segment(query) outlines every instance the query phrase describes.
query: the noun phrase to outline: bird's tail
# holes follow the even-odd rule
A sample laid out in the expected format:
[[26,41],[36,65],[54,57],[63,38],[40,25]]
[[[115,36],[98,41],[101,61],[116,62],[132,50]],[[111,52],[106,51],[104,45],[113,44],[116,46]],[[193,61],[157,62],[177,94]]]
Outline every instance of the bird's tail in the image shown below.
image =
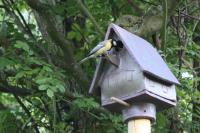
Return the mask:
[[78,61],[77,65],[80,65],[86,61],[94,57],[94,55],[90,55],[92,56],[89,56],[83,59],[79,62]]

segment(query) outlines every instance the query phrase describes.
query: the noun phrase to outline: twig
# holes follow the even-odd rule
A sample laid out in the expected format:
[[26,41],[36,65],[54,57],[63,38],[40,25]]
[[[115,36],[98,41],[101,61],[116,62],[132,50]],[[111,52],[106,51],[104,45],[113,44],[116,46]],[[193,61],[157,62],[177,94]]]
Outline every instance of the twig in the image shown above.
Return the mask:
[[28,116],[29,118],[30,116],[31,121],[33,124],[34,130],[35,128],[36,133],[40,133],[38,127],[37,123],[36,123],[28,109],[26,107],[20,99],[14,92],[13,94],[14,96],[17,101],[23,109]]
[[[35,37],[27,23],[23,16],[17,7],[15,5],[15,9],[17,12],[22,21],[25,28],[24,28],[26,32],[27,30],[27,34],[34,40],[35,44],[45,55],[47,59],[50,64],[53,64],[52,60],[49,54],[44,48],[39,45]],[[10,3],[14,5],[15,4],[13,0],[9,0],[12,2]]]
[[[192,30],[194,34],[195,29],[196,31],[197,25],[198,25],[200,21],[199,20],[196,22],[195,23]],[[193,34],[192,33],[192,35],[193,35]]]
[[180,12],[181,14],[187,17],[198,20],[200,21],[200,18],[199,18],[195,16],[190,15],[182,12]]
[[140,0],[143,2],[154,6],[158,6],[158,4],[155,4],[155,3],[144,0]]
[[7,8],[3,5],[0,5],[0,8]]
[[31,123],[31,117],[22,125],[21,129],[23,132],[26,126],[27,126],[30,121]]
[[57,101],[56,107],[57,111],[56,109],[58,117],[61,122],[62,120],[62,114],[61,114],[58,102]]
[[101,29],[94,17],[92,15],[84,5],[81,1],[82,0],[76,0],[77,4],[79,5],[81,9],[91,20],[95,26],[95,27],[98,31],[100,34],[100,35],[104,35],[104,33]]
[[78,32],[79,32],[84,40],[89,44],[90,44],[92,43],[88,40],[89,39],[84,36],[85,35],[75,24],[74,27],[77,31]]
[[[26,22],[26,21],[23,16],[19,10],[16,6],[14,6],[16,11],[17,11],[17,12],[23,23],[26,28],[27,32],[29,33],[32,38],[35,38],[31,30]],[[13,0],[9,0],[12,2],[10,3],[14,5],[15,4]],[[14,9],[13,8],[13,10],[14,10]]]
[[166,37],[167,28],[166,30],[167,27],[167,23],[168,19],[167,21],[168,13],[168,5],[167,0],[163,0],[163,22],[162,37],[162,43],[161,47],[165,54]]
[[128,3],[132,6],[134,11],[137,11],[140,16],[144,15],[144,13],[141,8],[138,7],[137,4],[135,4],[132,0],[128,0]]
[[178,37],[179,42],[179,46],[182,48],[178,51],[178,62],[179,60],[178,64],[179,62],[178,68],[179,70],[178,77],[182,76],[181,75],[182,62],[183,60],[182,61],[183,57],[183,54],[182,41],[181,42],[182,39],[180,31],[181,20],[180,9],[178,9],[178,20],[177,24],[176,21],[174,17],[172,17],[172,22],[176,30],[176,33]]
[[130,106],[131,105],[126,102],[120,99],[115,97],[111,97],[110,99],[118,103],[127,107],[128,107]]
[[16,24],[17,26],[18,24],[19,29],[24,32],[26,33],[26,30],[24,26],[21,22],[20,20],[15,13],[8,8],[9,7],[11,7],[10,3],[7,1],[3,0],[2,2],[5,6],[5,11],[12,17],[13,17]]
[[86,75],[82,70],[80,67],[74,67],[75,61],[74,56],[72,51],[72,47],[68,44],[71,44],[71,42],[65,39],[64,35],[62,34],[58,31],[56,25],[55,27],[55,22],[51,20],[54,20],[54,16],[52,14],[49,10],[49,7],[46,6],[38,0],[26,0],[27,4],[33,9],[37,11],[37,12],[44,21],[46,26],[46,30],[48,34],[51,38],[54,43],[56,44],[63,50],[64,54],[64,58],[67,65],[65,66],[66,72],[72,73],[72,76],[76,78],[77,79],[77,83],[83,88],[85,87],[86,89],[88,86],[88,79]]
[[[13,86],[7,86],[7,87],[0,85],[0,92],[10,93],[14,93],[13,92],[18,95],[23,96],[27,96],[32,94],[32,91],[29,90],[24,88],[21,88]],[[9,87],[11,89],[6,89]],[[10,91],[11,90],[13,91]]]
[[[45,113],[49,111],[48,110],[37,105],[33,104],[33,102],[31,100],[27,99],[25,99],[26,101],[32,105],[37,108],[41,111]],[[42,102],[40,101],[42,104],[44,104]],[[45,105],[43,105],[43,106],[44,106]]]
[[57,117],[56,113],[57,114],[56,100],[55,94],[52,99],[53,101],[53,132],[56,133],[57,132],[56,129]]
[[[93,117],[99,120],[101,119],[101,118],[87,110],[82,109],[84,108],[79,108],[80,110],[87,113]],[[68,100],[61,97],[62,100],[65,101],[71,106],[73,105],[71,101]],[[104,111],[106,111],[105,109]]]
[[[36,133],[40,133],[38,127],[38,126],[34,119],[29,111],[23,103],[18,96],[13,90],[8,87],[7,89],[7,90],[11,92],[17,101],[28,116],[30,118],[34,128],[36,132]],[[4,84],[6,84],[8,86],[8,84],[5,80]]]

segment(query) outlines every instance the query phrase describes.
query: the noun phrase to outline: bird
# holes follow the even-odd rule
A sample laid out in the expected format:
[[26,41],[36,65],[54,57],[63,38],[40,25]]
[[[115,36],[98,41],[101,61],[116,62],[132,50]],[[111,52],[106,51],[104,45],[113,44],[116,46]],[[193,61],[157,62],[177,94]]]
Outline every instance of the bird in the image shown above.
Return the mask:
[[120,48],[121,46],[120,47],[121,43],[120,42],[113,39],[107,39],[109,40],[105,40],[101,42],[95,47],[92,49],[88,55],[88,56],[83,59],[78,63],[79,65],[92,58],[98,57],[99,56],[104,56],[102,55],[106,56],[110,56],[108,55],[108,51],[110,51],[113,47],[117,48],[119,44]]

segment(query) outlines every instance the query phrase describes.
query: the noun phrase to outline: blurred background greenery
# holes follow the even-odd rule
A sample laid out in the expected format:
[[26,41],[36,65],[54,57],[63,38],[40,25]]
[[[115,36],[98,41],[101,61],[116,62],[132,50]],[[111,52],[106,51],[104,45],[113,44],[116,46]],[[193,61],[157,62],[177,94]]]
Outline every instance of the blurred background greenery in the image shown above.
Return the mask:
[[144,38],[153,44],[166,61],[168,65],[182,84],[176,88],[178,101],[176,107],[157,113],[157,120],[152,129],[153,133],[200,133],[200,22],[200,0],[1,0],[0,3],[0,105],[0,133],[32,133],[30,132],[42,133],[127,133],[127,128],[122,119],[121,114],[112,114],[100,106],[100,97],[93,97],[88,94],[88,87],[94,73],[96,61],[95,59],[88,61],[78,68],[73,65],[86,56],[91,48],[104,38],[107,28],[110,23],[115,23],[132,32]]

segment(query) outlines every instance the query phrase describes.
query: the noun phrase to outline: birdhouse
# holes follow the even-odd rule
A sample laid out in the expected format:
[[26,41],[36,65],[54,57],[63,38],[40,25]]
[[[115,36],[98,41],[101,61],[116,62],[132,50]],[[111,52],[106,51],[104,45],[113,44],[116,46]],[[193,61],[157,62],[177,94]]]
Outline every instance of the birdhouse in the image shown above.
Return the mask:
[[133,34],[118,26],[114,24],[111,24],[108,29],[106,34],[105,39],[113,39],[121,41],[123,45],[123,47],[117,50],[113,48],[110,52],[110,56],[114,59],[118,66],[112,64],[107,60],[102,57],[97,65],[96,69],[90,88],[89,93],[92,93],[101,96],[101,101],[103,106],[108,109],[115,112],[121,111],[125,107],[117,102],[112,100],[111,97],[115,97],[124,101],[130,104],[139,103],[151,103],[155,105],[158,110],[160,110],[171,107],[176,105],[176,96],[175,85],[180,83],[172,73],[158,52],[150,43],[138,36]]

